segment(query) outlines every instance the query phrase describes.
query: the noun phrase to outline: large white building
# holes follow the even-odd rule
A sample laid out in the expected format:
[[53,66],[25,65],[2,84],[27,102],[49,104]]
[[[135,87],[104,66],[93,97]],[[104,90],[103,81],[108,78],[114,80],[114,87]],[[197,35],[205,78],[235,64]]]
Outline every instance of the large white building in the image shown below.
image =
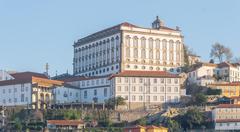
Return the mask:
[[81,39],[74,43],[74,48],[73,71],[74,75],[91,76],[99,76],[113,74],[121,72],[125,70],[148,71],[158,71],[169,70],[172,72],[180,71],[180,67],[184,65],[183,50],[183,36],[180,31],[178,27],[174,29],[166,27],[162,21],[158,17],[152,24],[152,28],[145,28],[138,26],[125,22],[121,24],[115,26],[95,33]]
[[128,70],[109,76],[85,77],[78,77],[78,76],[65,79],[64,81],[69,84],[73,85],[80,88],[80,103],[103,103],[107,100],[111,98],[115,98],[119,96],[124,98],[127,104],[123,107],[130,109],[140,108],[147,107],[155,105],[159,105],[171,103],[179,103],[181,94],[180,83],[180,77],[174,74],[169,73],[164,71],[137,71]]

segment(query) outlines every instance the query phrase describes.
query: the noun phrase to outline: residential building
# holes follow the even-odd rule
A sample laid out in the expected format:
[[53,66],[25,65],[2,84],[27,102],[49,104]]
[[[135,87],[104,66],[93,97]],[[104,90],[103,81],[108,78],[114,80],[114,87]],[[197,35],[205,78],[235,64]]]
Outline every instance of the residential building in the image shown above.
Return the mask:
[[47,120],[47,128],[51,130],[80,130],[84,128],[85,128],[85,123],[81,120]]
[[228,82],[239,82],[240,80],[240,64],[236,63],[223,62],[219,64],[218,65],[215,71],[216,77],[219,81],[220,80]]
[[169,73],[164,71],[124,71],[122,72],[114,75],[110,77],[110,89],[111,97],[116,97],[120,96],[126,99],[128,109],[147,108],[155,105],[160,106],[164,104],[173,103],[179,103],[180,101],[180,92],[181,94],[180,87],[180,77],[174,74]]
[[213,110],[212,111],[212,118],[214,122],[215,131],[216,130],[227,131],[236,130],[240,130],[240,105],[236,104],[220,104]]
[[31,72],[23,72],[19,73],[9,74],[12,78],[9,80],[0,81],[0,91],[1,89],[0,96],[0,105],[2,106],[11,107],[20,106],[28,108],[38,109],[42,109],[46,108],[51,105],[52,95],[52,88],[58,86],[62,85],[63,83],[62,81],[50,80],[43,74]]
[[110,91],[110,81],[108,80],[109,76],[104,76],[88,77],[74,76],[76,77],[72,77],[64,79],[62,80],[66,83],[79,88],[80,90],[80,98],[81,96],[80,102],[83,103],[104,103],[107,99],[111,98]]
[[53,97],[53,104],[63,104],[78,103],[80,102],[81,96],[80,88],[79,87],[75,87],[68,84],[63,84],[62,86],[54,87],[52,91]]
[[128,127],[124,128],[124,132],[168,132],[168,128],[162,127],[163,126],[158,127],[153,125],[149,126],[145,126],[135,125],[137,126]]
[[199,56],[192,54],[188,54],[188,57],[189,65],[193,65],[199,63],[201,61],[200,56]]
[[215,78],[213,77],[215,73],[215,70],[217,66],[218,65],[210,63],[206,63],[200,62],[202,63],[198,63],[192,66],[191,67],[188,72],[188,82],[191,84],[196,84],[202,86],[207,86],[207,85],[215,82]]
[[224,83],[214,83],[207,86],[214,89],[221,89],[222,93],[222,96],[231,97],[233,97],[240,96],[240,83],[236,82],[236,83],[231,82],[228,82]]
[[162,20],[157,17],[155,21],[152,24],[152,28],[145,28],[138,26],[125,22],[120,24],[95,33],[88,36],[80,39],[74,43],[73,71],[74,75],[85,76],[102,76],[119,73],[126,70],[147,71],[162,71],[169,70],[172,72],[179,72],[181,71],[180,67],[184,65],[183,48],[184,41],[181,32],[178,27],[176,29],[170,28],[165,26]]

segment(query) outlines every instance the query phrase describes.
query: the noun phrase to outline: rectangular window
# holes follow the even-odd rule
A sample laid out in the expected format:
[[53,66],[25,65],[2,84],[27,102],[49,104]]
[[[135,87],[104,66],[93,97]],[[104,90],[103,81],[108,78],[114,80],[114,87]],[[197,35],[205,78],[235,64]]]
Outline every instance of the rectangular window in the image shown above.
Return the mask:
[[160,101],[164,102],[162,101],[164,101],[164,96],[160,96]]
[[157,96],[153,96],[153,100],[156,101],[157,101]]
[[154,79],[154,83],[157,83],[157,79]]
[[134,94],[132,97],[132,101],[135,101],[136,99]]
[[139,80],[140,83],[143,83],[143,79],[141,77]]
[[87,91],[84,91],[84,97],[86,100],[87,96]]
[[121,78],[119,76],[117,79],[118,84],[119,83],[121,83]]
[[97,90],[95,88],[94,93],[95,97],[97,94]]
[[5,94],[5,89],[3,89],[3,93]]
[[24,92],[24,84],[21,84],[21,92]]
[[134,92],[136,91],[136,87],[134,85],[132,88],[133,93]]
[[125,91],[128,91],[128,86],[125,86]]
[[14,88],[14,92],[16,93],[17,92],[17,88]]
[[142,101],[143,100],[143,96],[140,95],[139,97],[139,101]]
[[9,93],[11,93],[11,89],[9,89]]
[[178,87],[175,87],[174,90],[174,92],[178,92]]
[[139,92],[143,92],[143,86],[140,86],[139,88]]
[[24,94],[21,94],[21,102],[24,102]]
[[157,87],[154,87],[153,90],[153,92],[157,92]]
[[160,92],[164,92],[164,87],[160,87]]
[[164,83],[164,79],[162,77],[161,79],[161,83]]
[[178,84],[178,79],[177,78],[174,80],[175,84]]
[[168,79],[167,82],[169,84],[171,84],[171,79]]
[[128,83],[128,78],[125,78],[125,83]]
[[171,87],[168,87],[167,90],[167,92],[171,92]]
[[136,83],[136,78],[132,78],[132,82],[135,83]]
[[[121,86],[118,86],[117,89],[117,91],[121,92]],[[125,87],[126,89],[126,86]]]
[[17,98],[14,98],[14,102],[16,103],[17,102]]
[[107,88],[104,88],[104,97],[107,97]]

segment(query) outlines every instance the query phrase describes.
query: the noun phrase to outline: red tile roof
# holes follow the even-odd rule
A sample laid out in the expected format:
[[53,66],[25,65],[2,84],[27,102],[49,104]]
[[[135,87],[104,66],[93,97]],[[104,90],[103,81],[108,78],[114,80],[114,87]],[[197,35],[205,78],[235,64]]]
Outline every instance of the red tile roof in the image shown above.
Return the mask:
[[67,126],[77,126],[81,124],[83,124],[85,123],[81,120],[47,120],[47,123],[50,124],[56,125]]
[[215,123],[216,122],[217,123],[221,123],[234,122],[240,122],[240,119],[216,119]]
[[19,84],[26,83],[31,83],[32,81],[32,77],[46,78],[45,79],[48,77],[45,75],[40,73],[28,72],[21,72],[19,73],[9,74],[15,78],[11,80],[0,81],[0,86],[9,85]]
[[172,74],[168,72],[164,71],[130,71],[127,70],[120,73],[116,74],[115,74],[110,77],[110,79],[116,77],[153,77],[168,78],[179,78],[181,77],[175,74]]
[[215,108],[240,108],[240,104],[220,104]]

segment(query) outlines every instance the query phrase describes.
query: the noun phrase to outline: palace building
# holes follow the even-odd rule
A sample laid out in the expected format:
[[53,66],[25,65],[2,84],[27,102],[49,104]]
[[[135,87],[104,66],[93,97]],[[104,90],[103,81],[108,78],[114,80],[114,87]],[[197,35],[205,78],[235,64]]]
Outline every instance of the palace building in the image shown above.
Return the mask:
[[101,76],[119,73],[126,70],[147,71],[165,71],[178,72],[180,71],[180,67],[184,65],[183,48],[184,41],[181,32],[177,26],[175,29],[164,26],[166,25],[157,17],[155,21],[152,24],[152,28],[145,28],[131,24],[127,22],[122,23],[118,25],[108,28],[85,37],[80,39],[76,42],[74,42],[74,48],[73,71],[74,75],[81,76]]

